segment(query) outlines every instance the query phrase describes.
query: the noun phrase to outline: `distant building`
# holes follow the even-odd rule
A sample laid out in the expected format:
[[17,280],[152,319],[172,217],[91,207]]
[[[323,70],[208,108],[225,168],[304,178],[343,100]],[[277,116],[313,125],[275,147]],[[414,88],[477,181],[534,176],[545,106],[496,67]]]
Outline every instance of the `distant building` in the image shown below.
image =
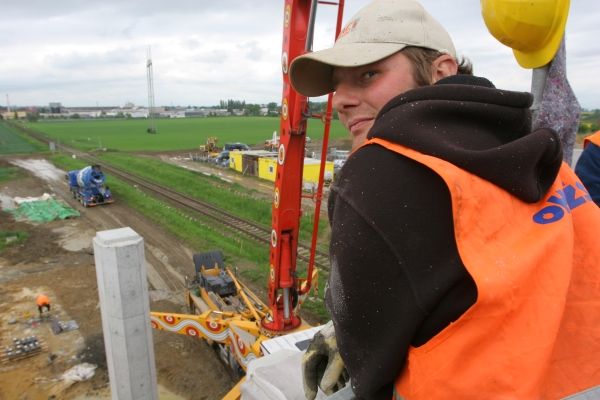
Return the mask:
[[62,104],[59,102],[50,102],[49,105],[50,113],[53,114],[61,114],[62,112]]
[[185,117],[198,117],[219,116],[226,116],[230,115],[228,110],[226,109],[203,108],[196,109],[185,109]]
[[149,115],[148,109],[142,108],[140,109],[133,110],[130,112],[131,118],[148,118],[148,113]]
[[226,109],[211,109],[209,115],[218,116],[225,116],[229,115],[229,111]]
[[171,118],[185,118],[186,116],[186,115],[185,111],[170,111],[172,112],[168,112],[168,117]]
[[186,117],[206,117],[209,115],[209,111],[205,109],[199,109],[197,110],[189,109],[184,112]]
[[67,118],[74,118],[75,114],[76,115],[80,118],[87,119],[95,118],[99,118],[101,115],[101,111],[97,110],[93,110],[73,111],[69,110],[67,113]]
[[23,119],[27,117],[27,115],[26,111],[8,111],[0,113],[0,114],[4,120],[15,119],[15,118],[19,119]]

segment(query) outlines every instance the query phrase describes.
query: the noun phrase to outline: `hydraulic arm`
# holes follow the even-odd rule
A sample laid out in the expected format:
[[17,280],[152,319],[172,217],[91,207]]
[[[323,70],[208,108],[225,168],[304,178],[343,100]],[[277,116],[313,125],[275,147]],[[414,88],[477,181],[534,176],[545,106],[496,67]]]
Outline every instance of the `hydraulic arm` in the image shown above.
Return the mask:
[[[338,6],[336,38],[340,30],[343,10],[343,0],[336,3],[312,0],[286,0],[284,8],[283,42],[281,59],[283,82],[283,91],[280,128],[280,144],[278,150],[278,160],[272,209],[272,224],[268,289],[270,313],[262,320],[262,327],[273,332],[284,332],[298,327],[301,322],[295,311],[299,295],[310,291],[317,229],[313,231],[312,254],[305,279],[298,278],[296,269],[297,251],[301,211],[302,181],[307,123],[309,115],[308,99],[298,93],[291,87],[288,71],[291,60],[311,50],[313,29],[316,13],[317,3],[329,4]],[[331,95],[325,121],[325,132],[323,145],[326,150],[331,115]],[[317,193],[317,207],[320,203],[322,185],[320,184]],[[326,151],[324,149],[321,161],[323,171]],[[315,210],[317,225],[319,211],[318,206]]]

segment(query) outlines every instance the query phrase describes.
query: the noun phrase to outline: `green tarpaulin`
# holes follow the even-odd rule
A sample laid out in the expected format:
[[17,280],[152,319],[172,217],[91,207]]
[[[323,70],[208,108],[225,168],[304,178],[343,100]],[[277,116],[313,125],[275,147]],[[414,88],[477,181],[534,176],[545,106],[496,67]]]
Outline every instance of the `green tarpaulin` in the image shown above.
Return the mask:
[[47,200],[29,201],[19,204],[18,208],[9,211],[17,218],[22,218],[37,222],[48,222],[57,219],[63,219],[80,216],[80,213],[74,209],[51,198]]

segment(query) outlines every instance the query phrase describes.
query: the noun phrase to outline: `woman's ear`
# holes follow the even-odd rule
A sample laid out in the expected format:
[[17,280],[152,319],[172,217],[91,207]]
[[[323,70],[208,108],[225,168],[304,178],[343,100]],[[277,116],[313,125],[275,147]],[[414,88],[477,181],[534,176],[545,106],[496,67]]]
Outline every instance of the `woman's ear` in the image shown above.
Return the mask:
[[455,58],[448,54],[443,54],[433,61],[431,70],[432,72],[432,84],[434,84],[438,81],[444,78],[449,76],[456,75],[458,70],[458,66],[457,62]]

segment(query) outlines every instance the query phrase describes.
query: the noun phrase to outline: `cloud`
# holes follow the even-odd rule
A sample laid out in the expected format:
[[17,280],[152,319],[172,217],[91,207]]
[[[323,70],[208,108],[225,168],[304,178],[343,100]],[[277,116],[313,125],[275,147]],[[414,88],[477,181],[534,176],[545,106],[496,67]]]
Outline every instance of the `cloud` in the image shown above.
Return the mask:
[[[264,103],[281,100],[281,74],[280,63],[282,40],[283,1],[275,0],[251,2],[244,0],[203,1],[183,0],[175,2],[130,0],[106,0],[99,2],[85,2],[78,0],[57,0],[53,2],[30,0],[25,2],[5,2],[0,13],[0,92],[9,93],[13,104],[30,105],[59,101],[68,106],[104,104],[124,104],[127,100],[142,105],[147,102],[146,81],[146,58],[149,45],[152,51],[156,104],[213,105],[221,99],[236,99]],[[478,0],[422,0],[424,5],[448,30],[454,38],[458,52],[473,61],[476,73],[488,77],[500,88],[529,91],[531,72],[518,67],[510,50],[497,42],[489,35],[481,17]],[[593,0],[572,1],[567,33],[567,53],[569,79],[582,105],[589,108],[600,108],[600,79],[596,71],[600,61],[600,28],[597,23],[600,11]],[[336,7],[323,5],[318,9],[314,48],[318,49],[330,46],[333,40]],[[346,0],[345,21],[366,4],[367,0]]]

